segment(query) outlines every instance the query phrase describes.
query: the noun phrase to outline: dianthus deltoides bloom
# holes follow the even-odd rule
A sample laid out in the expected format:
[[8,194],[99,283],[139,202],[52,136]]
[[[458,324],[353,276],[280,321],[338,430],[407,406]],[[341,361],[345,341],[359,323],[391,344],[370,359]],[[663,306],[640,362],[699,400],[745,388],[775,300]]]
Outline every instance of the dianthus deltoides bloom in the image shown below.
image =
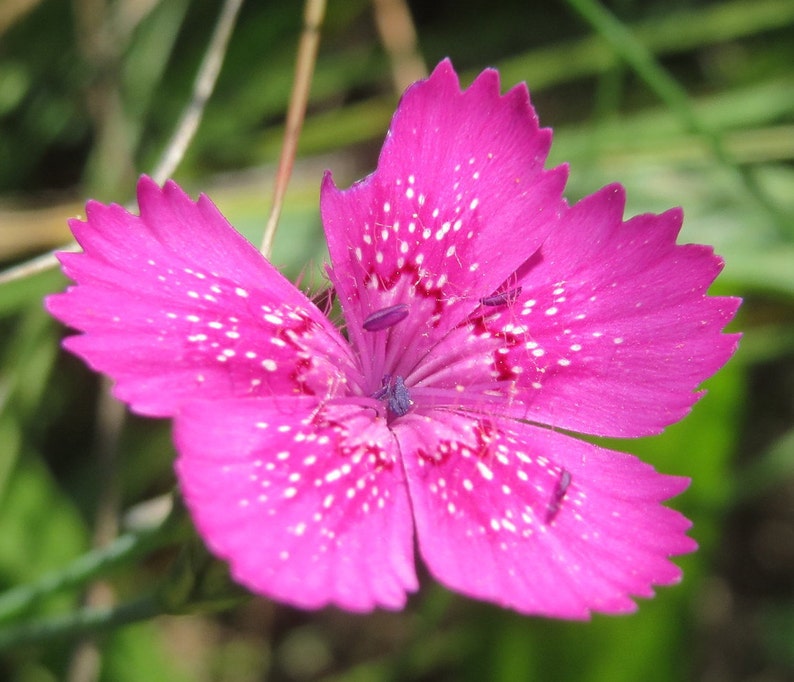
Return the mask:
[[417,585],[413,543],[433,576],[453,590],[527,613],[569,618],[634,610],[632,597],[653,595],[653,586],[676,583],[681,573],[668,557],[694,550],[686,518],[660,503],[684,490],[688,480],[660,474],[632,456],[594,446],[565,432],[629,438],[654,434],[683,417],[697,399],[696,386],[729,359],[738,339],[720,332],[736,311],[738,300],[705,295],[723,263],[707,246],[674,244],[683,217],[680,210],[623,220],[624,192],[614,184],[570,207],[562,198],[567,169],[543,170],[552,134],[539,127],[524,84],[501,96],[497,71],[486,70],[462,93],[452,65],[446,61],[406,92],[397,110],[374,173],[348,190],[338,190],[328,174],[322,184],[321,209],[331,260],[327,272],[346,321],[341,330],[231,227],[206,196],[193,203],[173,181],[161,189],[145,177],[138,183],[139,218],[116,206],[88,202],[86,222],[70,222],[84,253],[60,255],[65,273],[78,283],[46,304],[56,317],[84,333],[65,340],[66,347],[115,380],[114,394],[139,414],[175,418],[176,468],[181,490],[200,534],[240,583],[258,593],[308,609],[333,604],[347,609],[400,608]]

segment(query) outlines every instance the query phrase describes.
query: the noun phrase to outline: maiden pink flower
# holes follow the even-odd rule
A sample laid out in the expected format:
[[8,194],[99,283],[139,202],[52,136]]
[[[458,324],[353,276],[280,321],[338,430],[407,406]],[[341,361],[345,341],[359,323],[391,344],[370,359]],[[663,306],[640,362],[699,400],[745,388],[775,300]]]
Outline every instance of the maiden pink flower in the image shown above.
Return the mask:
[[696,386],[730,358],[738,339],[720,332],[736,311],[738,300],[705,295],[722,264],[709,247],[674,243],[683,218],[680,209],[623,221],[624,195],[620,185],[609,186],[570,208],[562,198],[567,169],[543,170],[552,135],[539,127],[524,84],[501,96],[497,71],[486,70],[462,93],[450,62],[444,60],[429,78],[410,87],[398,107],[374,174],[347,190],[338,190],[328,174],[322,186],[321,209],[332,262],[327,271],[346,320],[342,331],[238,234],[204,195],[195,204],[171,181],[162,190],[145,177],[138,186],[140,218],[116,206],[88,202],[86,222],[70,222],[84,253],[60,255],[64,270],[78,285],[47,300],[51,313],[83,334],[66,339],[66,347],[115,380],[114,394],[139,414],[175,418],[178,482],[201,536],[241,583],[258,593],[308,609],[333,604],[347,609],[400,608],[417,585],[413,542],[432,574],[449,588],[526,613],[585,619],[591,611],[615,613],[636,609],[632,597],[653,595],[653,586],[676,583],[681,573],[668,557],[694,550],[686,518],[660,503],[686,488],[688,480],[661,474],[632,456],[594,446],[561,431],[622,438],[654,434],[683,417],[697,399]]

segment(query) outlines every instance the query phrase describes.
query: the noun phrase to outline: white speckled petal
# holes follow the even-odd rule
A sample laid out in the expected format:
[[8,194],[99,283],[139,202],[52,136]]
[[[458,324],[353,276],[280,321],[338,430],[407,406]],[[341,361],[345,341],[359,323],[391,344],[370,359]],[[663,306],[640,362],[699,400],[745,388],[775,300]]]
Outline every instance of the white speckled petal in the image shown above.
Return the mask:
[[46,305],[52,314],[85,334],[67,338],[64,346],[84,358],[92,368],[108,374],[117,382],[113,393],[143,415],[170,416],[184,399],[302,393],[323,394],[338,392],[352,375],[349,347],[318,309],[237,233],[205,196],[193,203],[173,182],[161,189],[146,177],[139,182],[140,218],[117,206],[89,202],[86,222],[71,220],[71,228],[85,252],[60,254],[64,272],[78,283],[65,293],[49,297]]
[[[525,85],[519,85],[502,96],[497,71],[487,69],[463,92],[450,62],[444,60],[427,80],[417,83],[406,92],[396,112],[375,172],[346,191],[337,189],[327,175],[322,189],[321,208],[332,264],[330,274],[345,314],[350,338],[377,375],[384,364],[395,374],[406,374],[423,353],[472,310],[539,247],[565,207],[562,195],[567,169],[543,170],[551,139],[550,130],[540,128]],[[362,331],[362,322],[377,311],[400,303],[409,305],[409,316],[380,337]]]
[[684,417],[698,397],[697,386],[725,363],[737,347],[738,335],[721,333],[739,306],[739,299],[707,296],[707,291],[723,264],[708,246],[675,244],[683,215],[675,209],[660,215],[646,214],[623,222],[624,191],[615,184],[596,193],[569,209],[535,255],[499,288],[511,296],[494,296],[436,345],[406,378],[418,400],[424,394],[433,404],[477,409],[595,435],[623,437],[649,435]]
[[680,570],[668,557],[692,551],[697,545],[685,534],[691,523],[678,513],[659,504],[684,489],[688,480],[662,475],[630,455],[603,449],[542,428],[434,410],[426,415],[413,414],[403,419],[396,431],[405,463],[421,556],[435,577],[452,589],[526,613],[565,618],[587,618],[591,612],[621,613],[636,610],[632,596],[652,597],[654,585],[671,585],[680,579]]
[[373,419],[373,411],[356,405],[323,405],[306,397],[205,401],[187,404],[176,418],[175,437],[179,454],[177,470],[182,491],[200,533],[214,552],[228,561],[234,578],[256,592],[304,608],[318,608],[329,604],[364,612],[378,606],[397,609],[405,604],[406,592],[417,589],[413,553],[413,527],[404,477],[395,442],[383,419]]

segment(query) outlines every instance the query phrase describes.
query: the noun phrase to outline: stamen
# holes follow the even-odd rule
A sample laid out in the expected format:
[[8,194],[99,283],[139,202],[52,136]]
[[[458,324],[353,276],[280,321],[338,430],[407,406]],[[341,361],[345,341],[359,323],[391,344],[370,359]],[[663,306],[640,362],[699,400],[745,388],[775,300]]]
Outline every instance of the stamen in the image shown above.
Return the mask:
[[499,306],[513,303],[521,293],[522,288],[521,286],[491,295],[480,299],[480,303],[485,306]]
[[377,400],[386,399],[389,411],[394,415],[400,417],[405,415],[413,405],[408,388],[405,385],[404,380],[400,375],[393,378],[390,374],[386,374],[383,378],[381,388],[372,395]]
[[377,400],[381,400],[387,397],[390,390],[391,384],[391,374],[385,374],[382,380],[382,385],[380,389],[374,393],[372,397]]
[[547,524],[551,523],[557,515],[559,511],[567,490],[571,482],[572,477],[569,471],[563,469],[561,473],[546,509],[545,522]]
[[363,326],[366,331],[374,332],[383,330],[393,326],[406,318],[409,312],[409,305],[402,303],[381,309],[369,315],[363,322]]
[[388,405],[390,410],[397,416],[404,416],[410,409],[413,404],[410,398],[410,395],[402,377],[398,376],[394,378],[394,382],[390,389],[388,397]]

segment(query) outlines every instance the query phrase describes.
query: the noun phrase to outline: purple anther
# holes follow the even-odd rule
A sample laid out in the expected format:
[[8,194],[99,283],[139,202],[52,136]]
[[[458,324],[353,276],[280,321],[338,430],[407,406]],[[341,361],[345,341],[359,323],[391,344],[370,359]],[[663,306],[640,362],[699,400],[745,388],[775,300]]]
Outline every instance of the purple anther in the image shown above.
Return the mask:
[[546,509],[545,522],[547,524],[551,523],[557,515],[572,479],[571,473],[564,469],[561,473]]
[[372,397],[378,400],[382,400],[388,396],[391,388],[391,374],[385,374],[382,380],[382,385],[380,389],[374,393]]
[[409,305],[402,303],[381,309],[369,315],[363,322],[363,326],[366,331],[374,332],[383,330],[393,326],[403,320],[409,314]]
[[408,389],[405,385],[404,380],[401,376],[392,377],[389,373],[383,376],[381,388],[373,394],[373,398],[380,400],[386,399],[389,411],[395,416],[399,417],[403,416],[409,411],[413,404],[410,398],[410,394]]
[[480,299],[480,303],[485,306],[499,306],[513,303],[521,293],[522,287],[519,286],[514,288],[485,297]]
[[397,376],[391,385],[388,395],[388,405],[391,412],[398,416],[402,416],[406,414],[413,404],[410,398],[410,395],[402,377]]

